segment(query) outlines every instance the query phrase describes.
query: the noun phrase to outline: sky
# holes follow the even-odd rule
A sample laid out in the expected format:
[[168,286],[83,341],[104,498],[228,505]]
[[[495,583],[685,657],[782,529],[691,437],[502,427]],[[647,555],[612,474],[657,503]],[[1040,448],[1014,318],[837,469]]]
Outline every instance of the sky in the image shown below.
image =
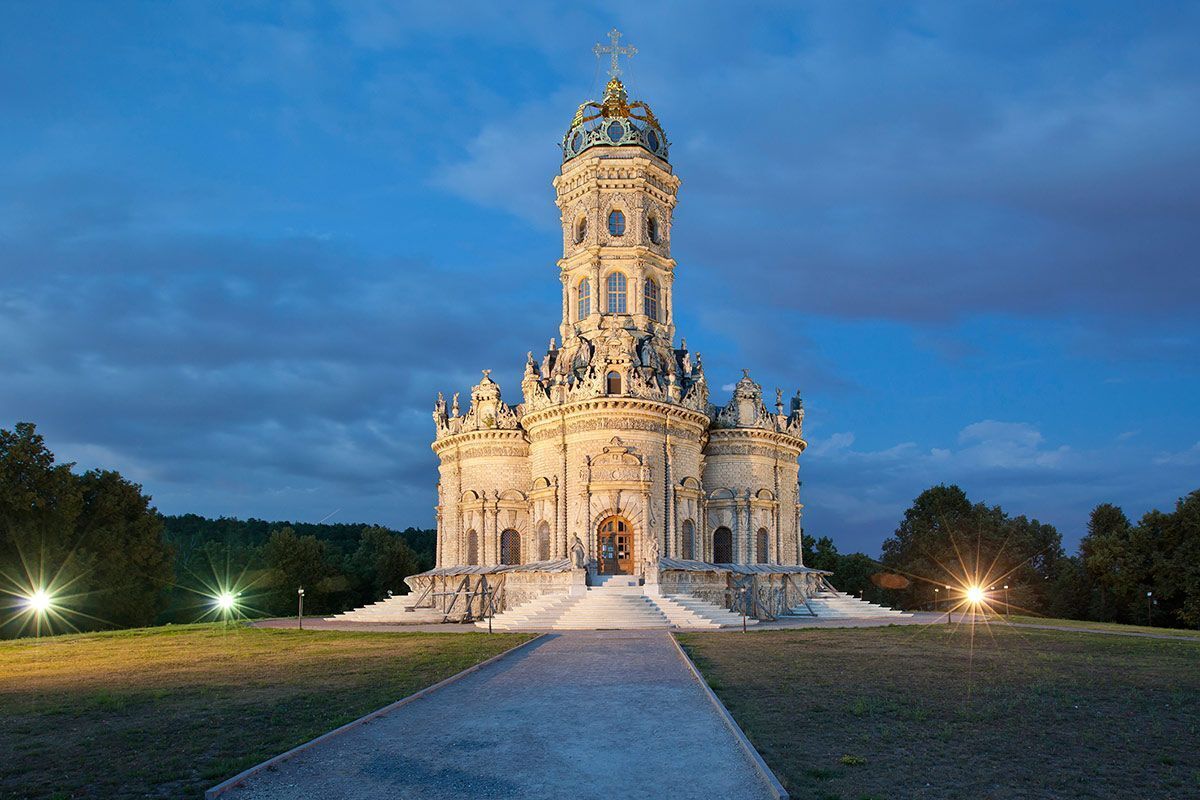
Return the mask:
[[672,142],[671,163],[683,180],[673,226],[676,322],[723,403],[744,366],[765,389],[803,392],[809,447],[801,459],[806,532],[873,555],[920,491],[939,483],[958,483],[974,500],[1056,525],[1073,551],[1094,505],[1112,501],[1135,518],[1200,487],[1200,5],[1193,3],[726,3],[68,3],[8,1],[0,13],[0,427],[33,421],[61,460],[118,471],[141,484],[162,512],[433,527],[436,471],[431,413],[436,392],[467,391],[488,367],[515,404],[526,351],[542,352],[559,324],[561,235],[550,182],[561,164],[558,144],[578,104],[600,94],[605,76],[590,48],[615,26],[639,52],[623,66],[630,95],[650,103]]

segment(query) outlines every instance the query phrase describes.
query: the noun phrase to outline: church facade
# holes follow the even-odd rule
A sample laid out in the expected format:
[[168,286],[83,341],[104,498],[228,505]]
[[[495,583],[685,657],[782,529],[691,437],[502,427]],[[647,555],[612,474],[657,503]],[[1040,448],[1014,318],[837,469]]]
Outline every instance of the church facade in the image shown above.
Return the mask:
[[553,181],[561,221],[563,254],[557,265],[562,290],[561,325],[541,358],[528,353],[518,396],[510,401],[486,370],[465,401],[439,395],[433,414],[436,437],[432,446],[439,460],[436,569],[410,581],[417,590],[427,577],[508,573],[508,605],[543,592],[565,591],[572,582],[619,574],[727,604],[727,574],[748,568],[763,577],[803,573],[798,459],[806,447],[802,429],[804,412],[798,391],[785,405],[781,390],[768,400],[746,371],[728,398],[714,398],[700,356],[677,337],[673,304],[677,265],[670,252],[680,179],[671,167],[666,133],[646,103],[631,101],[618,75],[612,76],[601,101],[581,104],[562,141],[562,169]]

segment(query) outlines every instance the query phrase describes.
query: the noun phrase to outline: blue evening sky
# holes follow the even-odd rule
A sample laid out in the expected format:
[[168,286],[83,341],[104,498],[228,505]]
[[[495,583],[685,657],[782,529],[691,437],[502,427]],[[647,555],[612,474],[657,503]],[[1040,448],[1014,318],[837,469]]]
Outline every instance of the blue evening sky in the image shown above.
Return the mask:
[[436,391],[466,391],[489,366],[513,403],[524,356],[558,333],[560,235],[550,182],[560,164],[557,143],[579,102],[597,96],[604,79],[590,48],[616,25],[640,51],[625,67],[631,95],[650,102],[673,142],[672,163],[683,180],[674,229],[677,324],[716,387],[731,385],[745,366],[766,389],[803,390],[810,447],[802,459],[806,531],[874,555],[914,496],[935,482],[959,482],[972,498],[1057,525],[1072,549],[1094,504],[1114,501],[1135,517],[1200,486],[1200,264],[1200,8],[1194,3],[648,3],[7,3],[0,15],[0,427],[33,420],[61,459],[118,470],[143,484],[163,512],[343,521],[432,527],[435,472],[430,414]]

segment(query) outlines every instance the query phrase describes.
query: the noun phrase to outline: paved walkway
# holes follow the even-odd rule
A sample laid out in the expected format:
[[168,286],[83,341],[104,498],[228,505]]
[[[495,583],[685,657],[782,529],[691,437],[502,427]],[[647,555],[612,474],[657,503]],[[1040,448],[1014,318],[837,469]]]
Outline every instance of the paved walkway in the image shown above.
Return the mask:
[[339,798],[604,798],[767,798],[773,795],[663,631],[555,633],[446,687],[310,749],[270,771],[261,772],[224,797],[240,799]]

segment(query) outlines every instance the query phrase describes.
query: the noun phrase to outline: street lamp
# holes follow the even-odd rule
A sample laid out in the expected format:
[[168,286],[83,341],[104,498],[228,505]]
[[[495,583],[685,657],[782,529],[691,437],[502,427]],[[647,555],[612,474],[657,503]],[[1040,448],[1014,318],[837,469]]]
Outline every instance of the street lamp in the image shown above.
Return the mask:
[[40,639],[40,633],[43,621],[46,616],[53,608],[53,598],[45,589],[39,588],[23,598],[25,606],[34,614],[35,628],[35,637]]
[[1152,613],[1151,609],[1152,601],[1152,591],[1146,591],[1147,603],[1147,612],[1148,626],[1152,626]]
[[1004,583],[1003,587],[1005,595],[1005,606],[1006,612],[1005,616],[1007,617],[1011,615],[1011,612],[1009,602],[1009,593],[1008,595],[1009,585]]
[[747,617],[746,598],[747,586],[740,586],[741,600],[741,605],[743,620],[743,633],[747,633]]
[[938,603],[940,590],[935,586],[933,590],[935,595],[933,606],[933,611],[936,613],[938,609]]
[[303,587],[298,587],[298,628],[302,630],[303,612],[303,604],[305,591]]
[[953,603],[949,593],[951,589],[950,585],[946,585],[945,588],[947,592],[947,625],[951,624],[952,620]]

